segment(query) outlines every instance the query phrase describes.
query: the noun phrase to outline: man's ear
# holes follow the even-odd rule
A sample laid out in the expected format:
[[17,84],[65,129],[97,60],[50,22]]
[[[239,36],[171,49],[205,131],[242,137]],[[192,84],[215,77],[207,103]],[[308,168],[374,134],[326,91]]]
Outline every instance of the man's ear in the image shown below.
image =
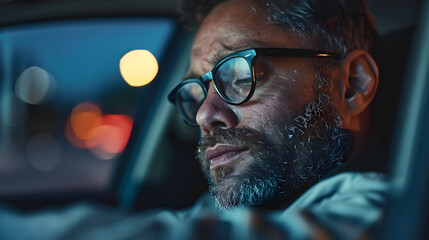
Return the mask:
[[343,88],[341,91],[342,97],[345,102],[345,110],[348,115],[352,117],[358,115],[366,109],[374,97],[378,85],[379,77],[379,73],[377,65],[372,57],[366,51],[358,49],[351,52],[342,60],[341,67],[346,74],[343,84],[342,83]]

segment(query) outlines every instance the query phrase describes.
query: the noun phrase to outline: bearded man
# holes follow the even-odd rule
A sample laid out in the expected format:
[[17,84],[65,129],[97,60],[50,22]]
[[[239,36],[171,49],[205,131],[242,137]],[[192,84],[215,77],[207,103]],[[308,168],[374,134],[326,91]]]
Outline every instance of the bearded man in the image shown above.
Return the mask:
[[382,215],[388,189],[383,173],[374,172],[365,154],[370,149],[371,129],[371,118],[368,106],[374,98],[378,83],[378,67],[371,54],[377,32],[364,0],[265,0],[193,1],[184,1],[182,8],[185,23],[200,24],[193,46],[188,75],[168,96],[186,123],[201,128],[201,138],[197,153],[201,167],[210,184],[211,197],[205,195],[190,209],[178,212],[150,211],[133,215],[86,205],[77,205],[60,212],[54,211],[41,212],[37,215],[24,215],[0,206],[0,233],[14,239],[253,239],[358,239],[370,236]]
[[261,1],[257,0],[233,0],[229,1],[184,1],[182,8],[184,22],[191,25],[200,25],[192,48],[190,68],[184,81],[171,91],[168,98],[177,108],[183,120],[190,125],[200,127],[201,137],[197,153],[202,170],[210,184],[210,192],[218,209],[225,210],[237,207],[250,207],[254,209],[283,209],[287,212],[312,212],[315,217],[323,219],[329,216],[347,221],[359,222],[361,230],[369,227],[379,216],[379,208],[385,200],[386,185],[382,174],[368,171],[360,172],[348,166],[350,162],[363,161],[360,156],[368,150],[371,133],[371,118],[368,106],[373,99],[378,85],[378,67],[371,54],[377,35],[375,24],[365,1],[359,0],[348,1],[284,0]]

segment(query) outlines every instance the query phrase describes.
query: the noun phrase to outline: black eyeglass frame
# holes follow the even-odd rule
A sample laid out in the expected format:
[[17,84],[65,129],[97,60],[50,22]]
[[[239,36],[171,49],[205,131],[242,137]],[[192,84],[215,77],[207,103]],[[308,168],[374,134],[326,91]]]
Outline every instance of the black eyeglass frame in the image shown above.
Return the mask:
[[[308,49],[282,48],[253,48],[239,51],[228,55],[217,63],[212,70],[204,74],[199,78],[195,78],[187,79],[178,84],[168,95],[168,100],[176,106],[182,118],[188,125],[197,126],[196,122],[191,122],[185,117],[183,115],[177,102],[177,93],[181,87],[190,83],[191,82],[196,82],[202,87],[204,94],[204,99],[206,98],[208,90],[208,82],[213,81],[214,88],[220,97],[227,103],[233,105],[239,105],[245,103],[253,96],[256,86],[256,80],[254,71],[255,57],[258,56],[287,57],[303,58],[322,57],[329,57],[337,60],[341,59],[341,55],[337,53],[331,53],[331,52]],[[214,75],[219,67],[229,60],[238,57],[244,58],[247,62],[251,70],[252,80],[251,88],[247,97],[242,102],[232,102],[220,91],[216,82]]]

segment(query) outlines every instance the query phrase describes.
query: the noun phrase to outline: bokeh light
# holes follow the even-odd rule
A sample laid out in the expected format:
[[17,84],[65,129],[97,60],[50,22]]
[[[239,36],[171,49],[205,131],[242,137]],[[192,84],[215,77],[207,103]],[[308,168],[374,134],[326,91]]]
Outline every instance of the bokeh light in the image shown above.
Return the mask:
[[82,103],[74,108],[71,114],[70,121],[71,127],[74,133],[78,138],[82,140],[86,140],[94,138],[98,135],[98,132],[96,131],[101,124],[101,109],[97,106],[93,104],[89,103]]
[[111,153],[119,153],[123,152],[127,144],[130,137],[132,128],[133,120],[130,116],[126,115],[118,114],[112,114],[103,116],[102,121],[102,125],[100,128],[100,132],[99,136],[101,137],[100,144],[96,147],[104,152]]
[[150,51],[146,50],[134,50],[129,52],[122,57],[120,61],[120,71],[123,78],[129,85],[135,87],[139,87],[145,85],[149,83],[154,79],[158,72],[158,63],[156,59]]
[[112,153],[104,152],[98,148],[92,148],[88,150],[90,151],[89,152],[95,157],[102,160],[109,160],[113,159],[119,155],[116,153]]
[[60,159],[61,151],[58,143],[55,138],[51,135],[47,133],[39,133],[34,135],[28,139],[26,151],[27,159],[31,166],[40,171],[47,172],[52,171],[57,165]]
[[79,148],[85,149],[95,147],[98,143],[98,130],[101,124],[101,119],[102,115],[101,110],[97,105],[90,103],[86,102],[78,105],[73,109],[71,113],[69,118],[66,123],[66,136],[69,141],[75,146]]
[[133,118],[127,115],[121,114],[113,114],[103,115],[99,107],[91,103],[83,103],[76,106],[72,111],[69,118],[66,123],[65,134],[69,142],[78,148],[89,149],[92,154],[98,158],[103,159],[112,159],[123,152],[129,140],[131,134],[133,122]]
[[25,102],[31,104],[39,104],[46,100],[53,91],[54,89],[55,81],[51,74],[50,74],[45,70],[41,68],[36,66],[32,66],[23,71],[18,78],[15,87],[15,92],[20,99]]

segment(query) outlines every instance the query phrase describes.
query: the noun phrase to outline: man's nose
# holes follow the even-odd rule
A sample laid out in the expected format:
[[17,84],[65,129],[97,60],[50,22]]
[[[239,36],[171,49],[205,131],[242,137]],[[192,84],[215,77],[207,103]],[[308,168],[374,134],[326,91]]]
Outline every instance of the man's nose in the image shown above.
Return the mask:
[[233,128],[237,125],[239,121],[239,117],[234,111],[231,105],[222,100],[222,99],[215,90],[212,82],[211,81],[209,88],[206,99],[204,101],[197,113],[196,119],[201,129],[203,134],[211,134],[215,129],[219,128],[224,129]]

